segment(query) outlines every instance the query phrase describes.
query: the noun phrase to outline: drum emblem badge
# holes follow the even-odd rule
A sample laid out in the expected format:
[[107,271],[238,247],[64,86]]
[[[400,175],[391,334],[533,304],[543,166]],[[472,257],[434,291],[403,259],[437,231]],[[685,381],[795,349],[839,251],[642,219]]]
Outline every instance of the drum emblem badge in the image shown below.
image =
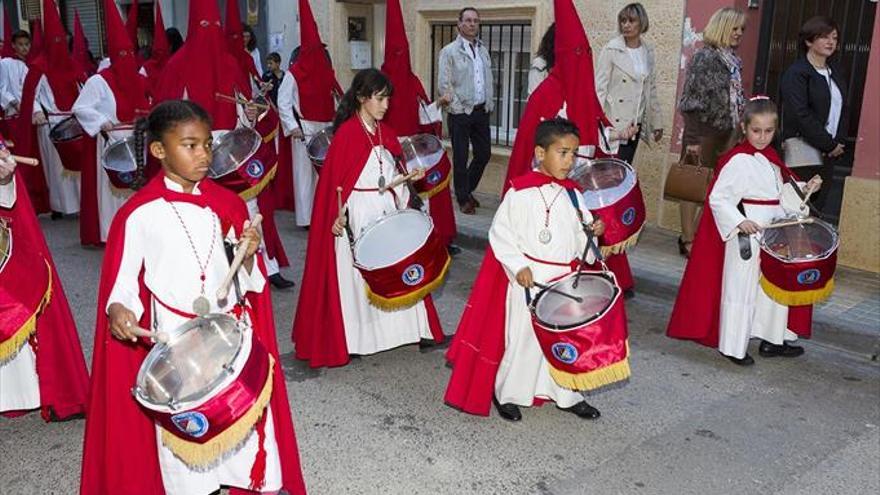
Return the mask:
[[252,178],[257,179],[262,177],[266,168],[262,164],[259,160],[255,159],[249,162],[246,168],[246,173]]
[[804,270],[797,274],[797,279],[798,283],[802,285],[811,285],[819,281],[822,273],[817,269],[814,268],[810,269]]
[[428,174],[426,178],[427,183],[431,185],[435,185],[440,182],[441,178],[442,178],[442,174],[439,170],[435,170]]
[[133,172],[118,172],[117,176],[120,181],[125,184],[128,185],[134,182],[135,177]]
[[172,416],[171,420],[180,431],[194,438],[199,438],[206,434],[209,428],[209,422],[205,415],[197,411],[188,411]]
[[419,264],[412,264],[405,269],[402,276],[402,280],[405,284],[409,286],[413,286],[417,285],[423,281],[425,273],[424,267]]
[[629,207],[624,211],[622,215],[621,220],[623,224],[628,226],[633,224],[636,218],[636,211],[634,207]]
[[579,355],[577,350],[574,345],[564,342],[553,343],[551,347],[552,355],[558,360],[566,364],[573,364],[577,359]]

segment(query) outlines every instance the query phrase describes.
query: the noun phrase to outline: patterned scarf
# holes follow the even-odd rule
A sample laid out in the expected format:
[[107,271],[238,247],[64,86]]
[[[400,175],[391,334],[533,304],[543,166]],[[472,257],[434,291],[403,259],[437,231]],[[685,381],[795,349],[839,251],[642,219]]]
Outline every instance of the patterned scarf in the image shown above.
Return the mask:
[[719,54],[726,65],[730,73],[729,94],[729,102],[732,121],[735,128],[741,118],[745,102],[742,80],[742,61],[730,48],[725,49],[718,49]]

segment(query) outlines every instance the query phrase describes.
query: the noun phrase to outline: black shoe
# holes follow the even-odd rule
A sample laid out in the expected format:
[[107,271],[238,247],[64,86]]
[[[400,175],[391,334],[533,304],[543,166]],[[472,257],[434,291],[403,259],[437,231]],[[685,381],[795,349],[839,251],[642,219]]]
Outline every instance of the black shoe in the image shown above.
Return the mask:
[[691,241],[684,241],[680,235],[678,241],[679,253],[686,258],[689,258],[691,249],[693,242]]
[[447,250],[450,256],[455,256],[461,253],[462,249],[458,246],[454,244],[450,244],[447,246]]
[[50,217],[51,220],[58,220],[63,218],[63,214],[61,212],[53,211],[52,210]]
[[782,345],[777,345],[763,340],[759,347],[759,355],[763,357],[797,357],[804,354],[804,349],[800,346],[791,346],[784,342]]
[[497,399],[493,397],[493,402],[499,414],[503,419],[514,422],[520,421],[522,417],[520,410],[518,406],[512,403],[500,404]]
[[558,408],[564,411],[572,413],[583,419],[598,419],[601,415],[599,410],[589,404],[585,401],[582,401],[568,408]]
[[741,366],[749,366],[754,364],[754,360],[748,353],[742,358],[737,358],[730,356],[724,355],[726,358],[735,364]]
[[629,299],[631,299],[635,297],[635,294],[634,289],[628,289],[624,291],[624,298],[628,300]]
[[269,282],[277,289],[286,289],[294,287],[296,285],[295,282],[285,279],[279,272],[268,277]]

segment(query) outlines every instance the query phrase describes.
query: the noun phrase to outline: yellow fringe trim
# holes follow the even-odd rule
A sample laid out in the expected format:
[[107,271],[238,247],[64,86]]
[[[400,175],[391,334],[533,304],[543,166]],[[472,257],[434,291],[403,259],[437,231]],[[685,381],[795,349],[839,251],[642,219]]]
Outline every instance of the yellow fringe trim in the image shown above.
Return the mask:
[[375,293],[370,289],[369,285],[365,283],[366,294],[371,304],[385,311],[394,311],[407,308],[414,305],[423,299],[430,293],[437,289],[442,284],[446,277],[451,262],[451,258],[447,253],[447,258],[443,268],[440,274],[435,280],[416,291],[406,295],[393,298],[386,298]]
[[448,187],[451,179],[451,171],[444,180],[429,191],[419,193],[419,195],[423,200],[427,200],[437,194],[441,192]]
[[269,142],[274,140],[277,135],[278,131],[278,127],[276,125],[276,127],[271,133],[266,136],[263,137],[263,143],[269,143]]
[[637,232],[625,240],[611,246],[601,246],[600,249],[603,257],[622,253],[637,244],[642,228],[640,228]]
[[259,182],[253,186],[238,194],[244,201],[248,201],[259,195],[269,184],[274,178],[277,172],[277,161]]
[[185,440],[161,427],[162,443],[167,447],[182,461],[194,470],[208,470],[225,454],[236,449],[245,442],[264,413],[266,407],[270,401],[273,389],[273,371],[275,362],[274,358],[270,355],[267,381],[253,406],[240,418],[232,425],[224,431],[210,440],[202,444]]
[[10,338],[0,343],[0,366],[12,360],[18,353],[27,341],[36,331],[36,322],[37,318],[48,304],[51,299],[52,293],[52,273],[50,265],[45,259],[48,275],[47,287],[42,298],[32,314],[21,327],[12,334]]
[[62,177],[69,180],[76,179],[80,178],[81,174],[81,172],[77,171],[72,171],[65,168],[63,168],[62,171]]
[[816,289],[803,291],[788,291],[777,286],[761,275],[760,284],[766,294],[773,300],[779,304],[787,306],[795,306],[812,305],[823,301],[829,297],[833,291],[834,287],[834,278],[830,279],[824,287]]
[[549,368],[550,373],[555,382],[562,387],[578,391],[590,391],[628,379],[631,375],[631,371],[628,360],[629,355],[629,346],[627,340],[627,356],[620,361],[609,366],[585,373],[575,374],[570,373],[556,369],[551,365]]

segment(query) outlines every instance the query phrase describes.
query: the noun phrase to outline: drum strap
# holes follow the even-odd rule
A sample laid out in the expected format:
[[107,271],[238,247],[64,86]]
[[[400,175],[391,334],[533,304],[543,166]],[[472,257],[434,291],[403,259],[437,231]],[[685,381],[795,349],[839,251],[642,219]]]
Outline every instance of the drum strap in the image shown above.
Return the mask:
[[[224,249],[228,262],[231,265],[235,256],[234,249],[235,245],[225,240],[224,241]],[[243,305],[243,298],[238,277],[236,275],[233,279],[233,283],[235,291],[236,297],[237,305]]]
[[594,239],[594,235],[592,231],[588,226],[579,205],[577,197],[577,192],[573,189],[566,189],[566,191],[578,216],[579,221],[587,238],[584,254],[581,257],[582,261],[581,266],[585,262],[587,250],[592,250],[597,261],[604,263],[604,259]]

